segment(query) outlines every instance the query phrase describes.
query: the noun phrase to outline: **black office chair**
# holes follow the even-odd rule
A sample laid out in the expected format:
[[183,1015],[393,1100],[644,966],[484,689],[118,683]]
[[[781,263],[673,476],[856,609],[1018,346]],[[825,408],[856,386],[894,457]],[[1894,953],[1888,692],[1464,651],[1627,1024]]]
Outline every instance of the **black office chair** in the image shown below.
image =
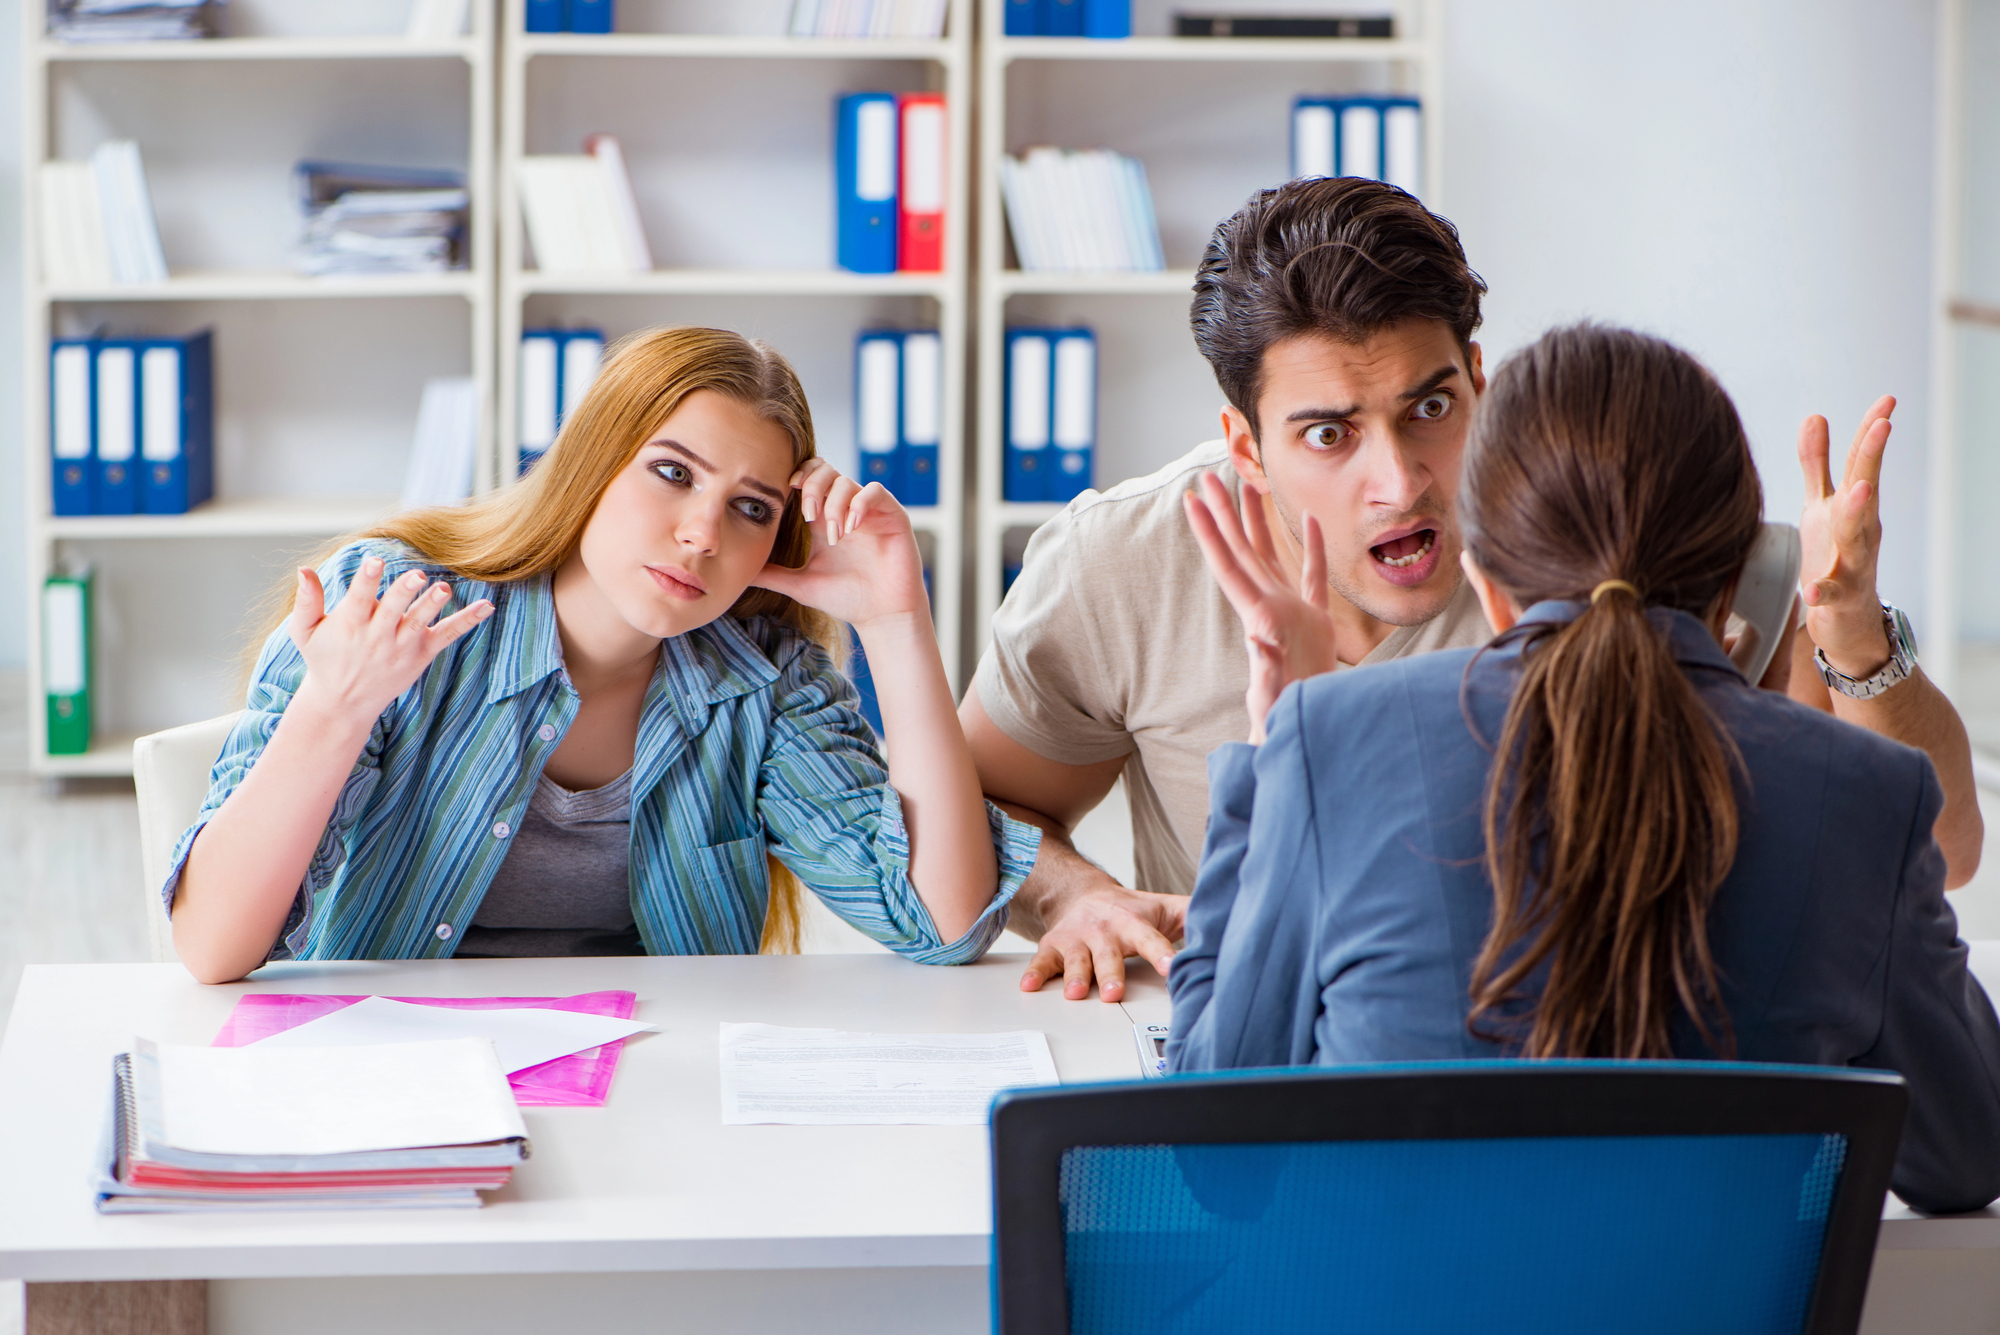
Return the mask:
[[1557,1335],[1850,1335],[1857,1327],[1908,1097],[1900,1076],[1843,1069],[1693,1062],[1477,1062],[1399,1064],[1197,1076],[1003,1093],[992,1110],[995,1335],[1142,1335],[1349,1332]]

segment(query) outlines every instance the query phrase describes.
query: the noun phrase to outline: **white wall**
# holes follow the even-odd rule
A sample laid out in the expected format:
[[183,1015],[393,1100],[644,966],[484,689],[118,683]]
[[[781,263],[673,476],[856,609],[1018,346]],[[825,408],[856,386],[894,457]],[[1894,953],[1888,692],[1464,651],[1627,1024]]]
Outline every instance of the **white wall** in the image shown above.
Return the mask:
[[[1758,451],[1773,517],[1794,516],[1801,494],[1792,443],[1799,418],[1815,410],[1831,416],[1840,448],[1859,412],[1881,391],[1902,397],[1885,485],[1884,592],[1922,617],[1933,5],[1912,0],[1688,0],[1668,7],[1641,0],[1448,0],[1446,213],[1461,225],[1472,260],[1493,286],[1484,340],[1490,356],[1518,347],[1552,322],[1587,316],[1639,326],[1675,339],[1705,359],[1736,397]],[[0,666],[23,658],[23,610],[19,433],[18,110],[11,80],[0,96]],[[17,69],[18,0],[0,0],[0,69]]]
[[1838,456],[1865,406],[1884,391],[1900,397],[1883,484],[1882,590],[1923,626],[1934,5],[1906,0],[1686,0],[1669,6],[1632,0],[1449,0],[1444,213],[1460,225],[1471,260],[1492,286],[1484,341],[1489,358],[1520,346],[1550,324],[1585,317],[1631,325],[1671,338],[1704,359],[1735,398],[1758,456],[1771,517],[1795,520],[1803,492],[1794,452],[1798,423],[1812,411],[1831,418]]

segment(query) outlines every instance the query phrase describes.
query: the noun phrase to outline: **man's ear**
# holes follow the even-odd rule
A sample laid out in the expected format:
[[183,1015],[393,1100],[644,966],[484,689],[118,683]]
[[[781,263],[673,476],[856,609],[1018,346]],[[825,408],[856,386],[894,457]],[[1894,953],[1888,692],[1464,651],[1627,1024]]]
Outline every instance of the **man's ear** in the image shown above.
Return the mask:
[[1245,415],[1233,405],[1223,408],[1221,418],[1227,441],[1230,462],[1238,475],[1255,483],[1267,485],[1261,460],[1260,446]]
[[1480,343],[1472,342],[1468,344],[1470,381],[1475,395],[1483,395],[1486,389],[1486,378],[1483,371],[1483,351]]

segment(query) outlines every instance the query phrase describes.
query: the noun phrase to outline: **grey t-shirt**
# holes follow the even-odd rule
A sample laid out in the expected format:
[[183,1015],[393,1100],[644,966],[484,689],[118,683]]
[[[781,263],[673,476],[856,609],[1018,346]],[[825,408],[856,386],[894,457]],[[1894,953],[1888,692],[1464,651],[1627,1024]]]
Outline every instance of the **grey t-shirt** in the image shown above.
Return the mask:
[[531,957],[634,955],[645,954],[630,903],[630,770],[609,784],[594,790],[571,792],[542,774],[508,853],[454,955],[461,957]]

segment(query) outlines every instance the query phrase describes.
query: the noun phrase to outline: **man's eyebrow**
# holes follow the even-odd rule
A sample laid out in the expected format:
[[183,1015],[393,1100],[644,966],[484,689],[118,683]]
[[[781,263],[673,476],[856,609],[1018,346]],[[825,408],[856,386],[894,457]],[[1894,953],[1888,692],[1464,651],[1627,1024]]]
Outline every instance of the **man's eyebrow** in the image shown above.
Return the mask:
[[[1338,421],[1354,416],[1362,411],[1360,404],[1343,407],[1307,407],[1289,414],[1284,420],[1289,423],[1313,421]],[[1424,398],[1461,373],[1457,365],[1448,365],[1439,369],[1417,386],[1401,394],[1399,398],[1406,402]]]
[[[678,453],[705,471],[711,473],[717,472],[714,466],[693,450],[678,441],[667,439],[653,441],[648,443]],[[746,477],[743,484],[770,498],[782,503],[788,499],[785,493],[754,478]]]
[[1447,382],[1460,374],[1460,368],[1453,364],[1439,369],[1418,386],[1407,391],[1401,395],[1403,401],[1413,401],[1424,397],[1432,393]]
[[1340,420],[1356,415],[1361,411],[1359,404],[1342,408],[1333,408],[1311,407],[1298,410],[1288,415],[1284,420],[1289,423],[1294,422]]

